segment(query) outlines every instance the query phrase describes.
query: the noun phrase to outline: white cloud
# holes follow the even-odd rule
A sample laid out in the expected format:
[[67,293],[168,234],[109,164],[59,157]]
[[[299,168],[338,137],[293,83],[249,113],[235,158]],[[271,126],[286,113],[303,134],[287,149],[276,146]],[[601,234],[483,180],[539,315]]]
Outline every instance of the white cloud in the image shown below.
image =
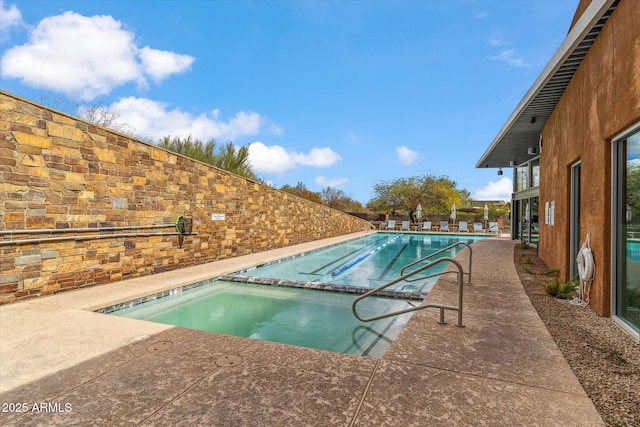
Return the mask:
[[9,34],[13,28],[27,27],[22,18],[21,12],[16,5],[10,5],[6,10],[4,6],[4,2],[0,0],[0,41],[4,41],[9,38]]
[[241,111],[227,121],[220,119],[220,110],[214,110],[209,114],[201,114],[196,116],[178,109],[170,110],[166,104],[143,98],[129,97],[112,104],[110,108],[116,111],[128,128],[132,128],[135,134],[141,135],[154,141],[168,135],[182,137],[186,137],[190,135],[195,139],[206,141],[212,138],[220,142],[225,142],[242,136],[257,135],[266,121],[258,113]]
[[182,55],[167,51],[162,51],[146,46],[140,50],[139,55],[145,72],[150,75],[157,84],[171,74],[176,73],[181,73],[190,70],[192,62],[196,59],[189,55]]
[[260,173],[267,173],[280,174],[285,171],[295,167],[295,162],[292,158],[291,154],[286,151],[283,147],[277,145],[267,146],[261,142],[254,142],[249,145],[249,160],[254,171]]
[[395,148],[398,155],[398,158],[401,164],[406,166],[412,164],[418,159],[418,155],[417,151],[412,150],[405,146],[400,146]]
[[270,173],[279,175],[288,170],[295,168],[299,165],[318,167],[327,167],[333,165],[342,158],[329,148],[314,148],[307,154],[303,153],[289,152],[282,147],[277,145],[268,146],[261,142],[254,142],[249,145],[249,160],[254,171],[260,173]]
[[326,178],[323,176],[319,176],[315,178],[315,183],[319,186],[323,188],[330,187],[337,187],[344,184],[348,183],[351,181],[347,178]]
[[630,136],[627,141],[627,155],[635,157],[640,155],[640,134],[637,134]]
[[325,148],[312,148],[308,154],[301,153],[299,154],[294,154],[294,158],[296,163],[309,166],[318,167],[329,167],[336,163],[341,159],[341,156],[326,146]]
[[141,87],[147,87],[146,75],[149,75],[157,83],[171,74],[183,72],[189,69],[194,58],[187,55],[180,55],[147,47],[139,49],[135,42],[135,34],[124,29],[121,22],[108,15],[87,17],[70,11],[62,14],[45,18],[40,21],[30,34],[28,43],[8,49],[0,60],[0,70],[5,78],[17,78],[29,86],[62,92],[74,99],[88,101],[109,93],[116,88],[130,82],[135,82]]
[[513,189],[513,183],[510,177],[504,177],[496,182],[490,181],[484,188],[478,189],[473,197],[478,200],[501,200],[510,201]]
[[279,126],[274,124],[270,124],[267,130],[270,134],[278,136],[283,134],[284,132],[283,128]]
[[507,62],[509,64],[518,67],[528,67],[528,63],[527,65],[522,58],[517,58],[514,49],[508,49],[502,51],[499,55],[491,56],[490,59],[495,60]]

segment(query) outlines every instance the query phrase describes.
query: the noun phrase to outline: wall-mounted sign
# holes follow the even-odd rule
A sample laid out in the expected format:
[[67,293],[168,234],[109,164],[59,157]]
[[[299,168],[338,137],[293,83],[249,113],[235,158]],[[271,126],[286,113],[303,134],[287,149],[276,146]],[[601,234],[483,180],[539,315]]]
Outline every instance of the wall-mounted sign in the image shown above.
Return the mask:
[[223,213],[212,213],[211,216],[212,221],[225,221],[225,214]]
[[547,224],[553,226],[555,225],[555,201],[550,201],[552,202],[546,202],[545,205],[545,224]]
[[544,224],[549,224],[550,221],[549,216],[549,202],[545,202],[545,219]]

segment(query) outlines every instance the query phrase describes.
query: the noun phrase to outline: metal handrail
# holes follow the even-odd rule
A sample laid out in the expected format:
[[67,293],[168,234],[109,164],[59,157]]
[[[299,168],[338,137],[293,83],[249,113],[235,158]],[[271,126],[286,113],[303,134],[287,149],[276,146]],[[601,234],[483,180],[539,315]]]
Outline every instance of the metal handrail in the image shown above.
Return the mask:
[[[153,233],[145,232],[135,232],[133,233],[119,233],[103,234],[66,236],[62,236],[43,238],[12,240],[0,240],[0,246],[4,246],[30,244],[38,244],[44,242],[73,241],[91,240],[115,238],[130,237],[140,237],[163,236],[176,236],[174,235],[182,236],[182,234],[178,232],[170,232],[166,233],[158,232]],[[195,232],[189,235],[199,235]]]
[[[470,252],[469,257],[469,269],[468,273],[463,272],[462,274],[468,274],[468,283],[471,283],[472,255],[472,249],[471,245],[465,242],[460,241],[450,245],[449,246],[438,251],[428,255],[418,260],[406,265],[401,269],[400,274],[402,276],[407,268],[411,267],[415,265],[423,262],[432,257],[455,247],[460,245],[464,245],[468,247]],[[407,282],[413,282],[424,279],[437,276],[452,272],[450,271],[446,271],[444,272],[436,273],[428,276],[424,276],[410,280],[407,280]]]
[[[444,310],[452,310],[458,312],[458,318],[455,326],[464,327],[462,320],[463,288],[463,272],[462,267],[459,262],[452,258],[440,258],[426,265],[421,267],[406,275],[397,278],[356,298],[352,304],[352,312],[357,319],[364,322],[368,322],[407,313],[426,308],[434,307],[440,309],[440,313],[439,324],[446,324],[444,317]],[[388,313],[382,315],[369,318],[364,318],[358,315],[356,307],[358,302],[382,290],[407,278],[419,273],[424,270],[442,262],[449,262],[454,264],[458,270],[458,306],[447,305],[431,303],[423,304],[419,306]]]
[[46,229],[23,229],[1,230],[0,235],[25,234],[45,234],[77,232],[98,232],[111,231],[128,230],[147,229],[175,227],[175,224],[165,223],[160,224],[141,226],[122,226],[100,227],[76,228],[58,228],[54,229],[50,228]]

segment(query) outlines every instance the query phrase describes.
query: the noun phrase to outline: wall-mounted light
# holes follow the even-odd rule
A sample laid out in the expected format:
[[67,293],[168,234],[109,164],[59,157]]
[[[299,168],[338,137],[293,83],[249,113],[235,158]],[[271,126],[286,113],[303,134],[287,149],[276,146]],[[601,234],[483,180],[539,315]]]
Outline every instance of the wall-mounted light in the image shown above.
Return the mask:
[[530,124],[534,124],[537,120],[537,118],[538,117],[534,116],[530,119]]
[[512,160],[511,162],[510,160],[510,165],[511,167],[515,167],[517,165],[516,161]]
[[497,173],[499,176],[504,174],[503,173],[503,172],[501,168],[500,167]]
[[529,155],[535,155],[537,154],[537,150],[536,147],[529,147],[527,153]]

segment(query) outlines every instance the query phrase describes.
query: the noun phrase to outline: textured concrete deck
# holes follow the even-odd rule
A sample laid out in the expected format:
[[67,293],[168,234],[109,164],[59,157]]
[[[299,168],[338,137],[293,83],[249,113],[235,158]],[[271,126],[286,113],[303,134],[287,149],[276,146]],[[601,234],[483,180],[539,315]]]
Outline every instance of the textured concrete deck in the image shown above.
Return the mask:
[[[381,360],[377,360],[190,330],[94,313],[87,311],[168,288],[233,271],[328,243],[323,241],[103,286],[96,287],[0,307],[0,403],[0,425],[108,425],[215,425],[280,426],[284,425],[391,426],[424,425],[550,426],[587,426],[604,424],[524,293],[512,262],[514,243],[506,239],[492,238],[474,244],[472,285],[465,285],[464,328],[455,327],[456,313],[447,312],[448,325],[437,325],[438,311],[429,309],[417,312]],[[427,300],[451,303],[456,297],[457,286],[448,274],[439,280]],[[6,413],[10,403],[26,403],[27,413]],[[456,257],[466,266],[466,249]]]

